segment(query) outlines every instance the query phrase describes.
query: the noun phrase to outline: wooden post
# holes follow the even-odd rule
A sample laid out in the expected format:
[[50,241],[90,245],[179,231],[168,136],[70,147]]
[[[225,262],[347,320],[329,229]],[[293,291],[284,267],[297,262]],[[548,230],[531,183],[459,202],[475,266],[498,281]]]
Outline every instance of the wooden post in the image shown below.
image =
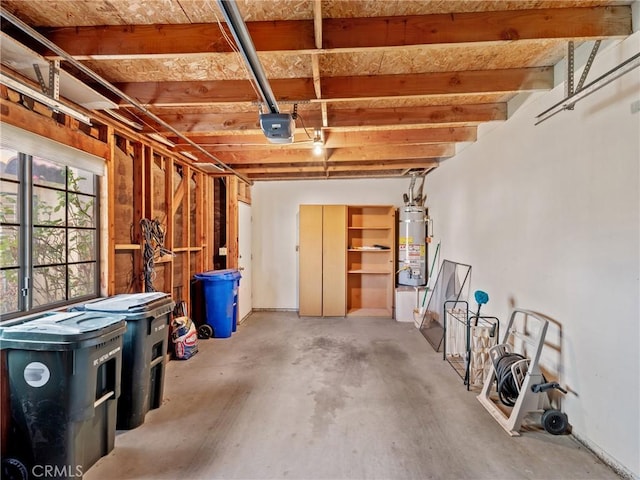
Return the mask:
[[229,176],[227,179],[227,250],[227,268],[232,269],[238,269],[238,253],[239,255],[238,238],[238,178],[234,176]]

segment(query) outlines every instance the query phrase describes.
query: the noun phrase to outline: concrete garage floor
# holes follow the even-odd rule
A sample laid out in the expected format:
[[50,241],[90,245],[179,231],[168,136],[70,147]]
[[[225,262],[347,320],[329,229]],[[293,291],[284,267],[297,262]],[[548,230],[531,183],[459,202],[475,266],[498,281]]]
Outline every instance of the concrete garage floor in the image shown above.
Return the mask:
[[258,312],[251,315],[231,338],[200,341],[200,352],[188,361],[171,361],[166,369],[163,407],[149,412],[142,427],[116,435],[115,449],[85,473],[85,480],[116,479],[561,479],[619,479],[615,473],[570,436],[553,436],[536,427],[513,439],[507,435],[475,398],[476,392],[467,392],[453,368],[436,353],[412,324],[372,318],[300,318],[293,312]]

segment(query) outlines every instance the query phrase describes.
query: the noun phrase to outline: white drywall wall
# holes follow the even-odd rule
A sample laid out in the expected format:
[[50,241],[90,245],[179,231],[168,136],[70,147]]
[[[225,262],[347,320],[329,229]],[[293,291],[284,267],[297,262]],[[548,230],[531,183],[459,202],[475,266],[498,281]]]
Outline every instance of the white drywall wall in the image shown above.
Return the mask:
[[300,204],[352,204],[403,205],[402,196],[408,189],[410,181],[408,178],[396,179],[348,180],[326,180],[257,182],[252,187],[253,235],[253,309],[298,309],[298,254],[296,250],[298,239],[298,213]]
[[[508,121],[479,136],[479,140],[427,176],[428,209],[435,225],[436,241],[441,241],[442,257],[473,266],[471,292],[478,288],[489,292],[490,300],[483,313],[497,315],[505,324],[513,306],[538,311],[554,319],[547,340],[558,348],[545,347],[545,367],[571,392],[562,399],[562,409],[567,413],[575,435],[627,473],[640,477],[640,113],[632,113],[632,105],[640,100],[640,69],[635,70],[579,102],[573,111],[565,111],[535,127],[535,116],[564,98],[564,85],[557,86],[552,92],[530,96]],[[598,54],[588,82],[640,51],[640,33],[636,33],[619,46],[610,46]]]

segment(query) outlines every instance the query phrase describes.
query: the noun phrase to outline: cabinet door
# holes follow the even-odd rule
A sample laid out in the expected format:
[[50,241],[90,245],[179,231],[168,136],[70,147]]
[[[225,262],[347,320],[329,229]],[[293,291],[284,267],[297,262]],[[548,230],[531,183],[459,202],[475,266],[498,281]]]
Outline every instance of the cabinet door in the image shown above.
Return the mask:
[[324,205],[323,210],[322,274],[323,278],[322,289],[322,316],[346,316],[346,244],[347,208],[343,205]]
[[299,316],[322,316],[322,279],[323,209],[322,205],[300,205],[299,216]]

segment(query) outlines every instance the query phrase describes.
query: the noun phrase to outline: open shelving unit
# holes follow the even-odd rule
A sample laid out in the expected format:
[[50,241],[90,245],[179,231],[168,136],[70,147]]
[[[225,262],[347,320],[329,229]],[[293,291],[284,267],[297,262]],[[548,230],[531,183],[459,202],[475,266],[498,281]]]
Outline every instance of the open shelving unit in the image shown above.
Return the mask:
[[396,209],[392,206],[347,206],[347,316],[393,316],[393,294],[395,282],[395,245]]

